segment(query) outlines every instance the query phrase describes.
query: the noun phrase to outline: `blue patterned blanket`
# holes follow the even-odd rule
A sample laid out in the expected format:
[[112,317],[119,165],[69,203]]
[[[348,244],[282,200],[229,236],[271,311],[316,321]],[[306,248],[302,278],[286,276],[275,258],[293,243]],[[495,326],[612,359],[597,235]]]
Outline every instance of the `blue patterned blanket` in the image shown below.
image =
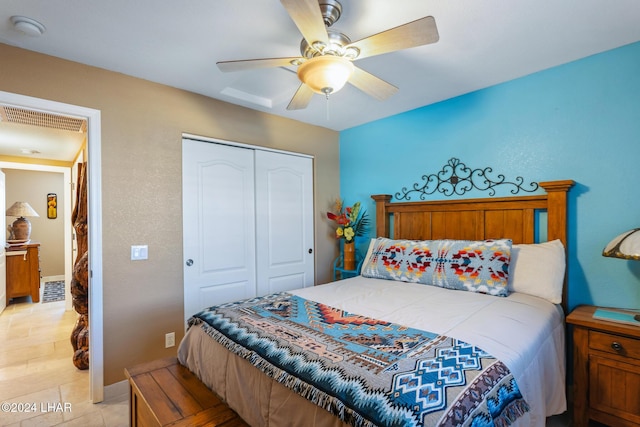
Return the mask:
[[509,369],[499,361],[479,348],[455,339],[354,314],[286,293],[277,294],[212,307],[192,317],[188,326],[201,325],[207,333],[235,354],[248,360],[267,375],[350,424],[356,426],[507,426],[529,410]]

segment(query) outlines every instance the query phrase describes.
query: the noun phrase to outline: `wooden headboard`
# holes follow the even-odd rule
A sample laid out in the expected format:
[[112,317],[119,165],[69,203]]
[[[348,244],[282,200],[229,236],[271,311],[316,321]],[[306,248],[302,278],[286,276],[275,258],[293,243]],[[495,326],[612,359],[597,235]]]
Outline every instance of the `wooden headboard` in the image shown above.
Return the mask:
[[[573,180],[563,180],[538,183],[547,193],[541,195],[431,201],[400,202],[391,203],[392,195],[376,195],[370,196],[376,201],[376,236],[387,237],[395,239],[428,240],[445,239],[478,240],[504,238],[511,238],[514,244],[527,243],[535,243],[535,211],[547,211],[547,240],[561,240],[565,248],[568,249],[567,232],[567,193],[574,184]],[[565,282],[563,293],[563,308],[567,309],[567,287]],[[391,222],[394,228],[391,234]]]

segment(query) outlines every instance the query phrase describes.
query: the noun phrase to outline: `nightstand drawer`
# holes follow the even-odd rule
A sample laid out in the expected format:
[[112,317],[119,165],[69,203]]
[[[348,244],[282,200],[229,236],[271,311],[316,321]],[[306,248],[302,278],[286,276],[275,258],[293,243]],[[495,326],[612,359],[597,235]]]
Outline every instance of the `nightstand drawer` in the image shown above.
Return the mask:
[[634,339],[597,331],[591,330],[589,332],[589,348],[634,359],[640,359],[640,341]]

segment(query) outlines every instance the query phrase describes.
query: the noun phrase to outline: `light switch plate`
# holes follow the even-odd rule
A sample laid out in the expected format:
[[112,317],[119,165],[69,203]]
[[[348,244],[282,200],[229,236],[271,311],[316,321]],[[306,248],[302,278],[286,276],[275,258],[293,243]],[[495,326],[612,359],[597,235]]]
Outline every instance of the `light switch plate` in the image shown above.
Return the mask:
[[144,260],[148,259],[148,245],[132,245],[131,248],[131,260]]

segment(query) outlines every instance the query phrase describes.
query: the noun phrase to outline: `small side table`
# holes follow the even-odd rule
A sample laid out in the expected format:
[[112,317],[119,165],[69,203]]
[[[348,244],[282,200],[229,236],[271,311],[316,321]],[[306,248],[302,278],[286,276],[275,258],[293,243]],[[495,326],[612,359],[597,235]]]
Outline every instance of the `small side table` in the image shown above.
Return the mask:
[[579,306],[566,317],[566,323],[573,326],[573,392],[574,396],[573,427],[586,427],[591,419],[610,426],[640,426],[640,347],[640,323],[636,325],[605,320],[593,317],[594,312],[599,308],[592,306]]
[[333,280],[335,281],[358,276],[360,273],[360,264],[356,270],[347,270],[341,267],[338,267],[334,265],[333,272]]
[[359,276],[360,274],[363,261],[362,257],[356,253],[356,270],[346,270],[343,266],[342,254],[335,259],[333,267],[333,281]]
[[371,239],[364,237],[355,237],[355,262],[356,266],[355,270],[348,270],[344,268],[342,248],[342,241],[341,246],[340,255],[334,260],[333,267],[333,281],[354,277],[360,275],[362,266],[366,256],[367,251],[369,247]]

